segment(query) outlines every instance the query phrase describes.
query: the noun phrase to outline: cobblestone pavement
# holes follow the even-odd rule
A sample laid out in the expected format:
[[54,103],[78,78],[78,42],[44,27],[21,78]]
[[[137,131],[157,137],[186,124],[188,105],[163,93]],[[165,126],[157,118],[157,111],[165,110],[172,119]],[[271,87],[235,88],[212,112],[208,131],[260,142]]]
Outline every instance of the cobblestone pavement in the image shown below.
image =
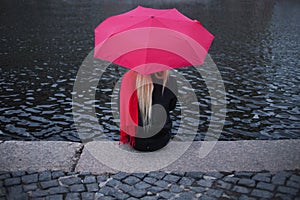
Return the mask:
[[115,174],[101,174],[81,173],[57,171],[29,172],[30,171],[0,172],[0,200],[9,199],[25,200],[30,199],[61,200],[60,199],[72,200],[81,199],[85,200],[94,199],[98,200],[107,199],[126,199],[130,200],[139,199],[145,200],[160,199],[203,199],[207,200],[220,199],[236,199],[241,200],[264,199],[295,199],[300,200],[300,170],[295,171],[267,172],[234,172],[230,173],[220,172],[207,173],[197,172],[164,172],[156,171],[148,173],[136,173],[130,174],[122,172]]

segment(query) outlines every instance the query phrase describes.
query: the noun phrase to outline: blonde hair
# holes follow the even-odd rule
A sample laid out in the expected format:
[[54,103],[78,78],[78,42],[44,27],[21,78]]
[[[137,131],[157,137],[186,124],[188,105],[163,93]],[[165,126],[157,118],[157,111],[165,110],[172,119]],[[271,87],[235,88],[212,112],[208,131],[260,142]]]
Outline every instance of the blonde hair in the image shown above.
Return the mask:
[[[152,124],[151,123],[151,118],[152,102],[153,82],[150,74],[146,75],[145,75],[138,73],[137,75],[136,84],[137,92],[139,107],[141,112],[143,123],[144,126]],[[169,74],[167,70],[166,71],[158,72],[154,74],[156,78],[161,79],[163,79],[163,84],[162,95],[164,91],[164,90]]]

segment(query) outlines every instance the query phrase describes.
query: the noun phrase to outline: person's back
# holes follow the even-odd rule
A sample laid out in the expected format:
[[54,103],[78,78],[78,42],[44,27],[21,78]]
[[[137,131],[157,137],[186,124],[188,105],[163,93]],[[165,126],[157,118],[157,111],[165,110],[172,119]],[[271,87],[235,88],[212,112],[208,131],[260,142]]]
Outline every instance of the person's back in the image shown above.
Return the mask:
[[[131,144],[134,149],[141,151],[155,151],[167,145],[171,137],[172,122],[170,116],[170,111],[175,108],[177,100],[177,87],[176,80],[169,75],[168,71],[164,71],[149,75],[136,74],[136,92],[137,102],[131,101],[131,104],[137,104],[137,116],[136,116],[139,126],[134,129],[128,129],[129,132],[135,132],[133,138],[131,133],[125,133],[128,139],[128,143],[131,139]],[[135,109],[135,106],[129,104],[129,112]],[[129,115],[127,113],[125,120],[128,120]],[[135,98],[130,97],[131,100]],[[122,140],[124,143],[124,138]]]

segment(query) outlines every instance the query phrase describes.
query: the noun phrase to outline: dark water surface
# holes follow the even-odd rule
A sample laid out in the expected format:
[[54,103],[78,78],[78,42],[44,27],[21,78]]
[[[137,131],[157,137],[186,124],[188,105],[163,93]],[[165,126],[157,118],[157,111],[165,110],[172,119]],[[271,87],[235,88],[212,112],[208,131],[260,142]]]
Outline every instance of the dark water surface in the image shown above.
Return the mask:
[[[134,8],[139,4],[147,7],[162,8],[176,8],[181,12],[193,19],[199,20],[209,31],[215,35],[215,39],[209,53],[217,65],[221,74],[225,85],[227,98],[227,118],[220,140],[263,139],[300,138],[300,68],[299,64],[300,30],[300,3],[296,0],[278,1],[272,0],[258,1],[224,1],[220,0],[188,1],[150,1],[135,1],[131,0],[121,1],[74,1],[68,0],[62,1],[54,0],[32,1],[2,0],[0,4],[0,40],[1,44],[0,57],[0,140],[57,140],[80,141],[74,123],[72,111],[72,93],[77,72],[83,60],[93,48],[94,36],[94,28],[107,17],[127,11]],[[122,67],[110,66],[101,79],[97,92],[96,109],[99,122],[103,127],[104,135],[100,131],[87,126],[87,131],[101,135],[104,140],[107,136],[110,140],[118,140],[118,120],[112,117],[111,104],[112,91],[117,81],[125,71]],[[179,70],[189,80],[198,97],[200,112],[200,120],[185,118],[192,124],[199,123],[198,134],[195,140],[202,140],[209,123],[211,108],[209,94],[201,76],[192,67]],[[179,107],[174,113],[174,132],[178,126],[181,118]],[[84,102],[83,107],[91,106],[89,102]],[[184,94],[186,88],[181,88],[179,93]],[[187,135],[190,127],[185,127]],[[175,136],[181,141],[181,135]]]

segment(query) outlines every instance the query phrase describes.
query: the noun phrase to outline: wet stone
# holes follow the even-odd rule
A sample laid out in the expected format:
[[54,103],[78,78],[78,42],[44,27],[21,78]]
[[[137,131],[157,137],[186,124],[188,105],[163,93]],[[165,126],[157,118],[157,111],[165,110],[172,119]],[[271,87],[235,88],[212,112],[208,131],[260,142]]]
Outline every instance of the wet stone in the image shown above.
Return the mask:
[[197,179],[199,179],[203,177],[203,173],[199,172],[187,172],[186,175],[187,177],[191,177]]
[[[112,178],[120,181],[121,180],[127,177],[128,176],[130,175],[124,172],[120,172],[118,173],[113,175]],[[104,178],[104,177],[108,177],[105,175],[101,175],[103,176],[102,179],[103,177],[102,182]],[[107,178],[104,180],[105,181]],[[98,181],[99,183],[99,180]]]
[[52,179],[55,179],[60,177],[65,176],[64,172],[59,170],[57,171],[53,171],[52,174]]
[[291,194],[295,196],[297,194],[298,190],[294,188],[283,186],[279,186],[277,189],[277,191],[288,194]]
[[266,198],[270,199],[273,195],[274,194],[268,191],[256,189],[254,189],[251,193],[252,196],[260,197],[262,198]]
[[51,171],[44,171],[40,173],[39,176],[39,181],[46,181],[51,180]]
[[15,194],[22,193],[22,186],[20,185],[16,185],[8,187],[7,186],[7,190],[9,194]]
[[286,186],[291,187],[298,188],[299,190],[300,186],[300,183],[299,182],[291,181],[293,180],[288,180],[286,184]]
[[85,191],[85,188],[83,184],[73,184],[75,185],[71,185],[69,189],[70,189],[71,192],[81,192]]
[[10,173],[6,173],[6,172],[0,175],[0,180],[4,179],[9,178],[11,177]]
[[127,178],[123,180],[123,182],[129,184],[129,185],[133,185],[139,182],[140,180],[140,179],[134,176],[131,176],[127,177]]
[[257,187],[256,185],[257,188],[266,190],[273,191],[275,187],[275,185],[263,182],[258,182]]
[[62,177],[58,179],[60,180],[59,181],[63,184],[66,185],[70,185],[77,184],[81,183],[81,178],[77,177]]
[[245,193],[245,194],[250,192],[250,190],[248,188],[240,186],[234,186],[232,190],[239,193]]
[[174,175],[169,174],[167,175],[162,179],[164,180],[172,183],[176,183],[180,178],[181,177],[177,176]]
[[284,200],[291,200],[295,199],[291,197],[293,196],[286,194],[280,193],[276,193],[275,196],[275,198],[279,198],[281,200],[281,199]]
[[147,191],[145,190],[133,189],[135,190],[131,190],[127,193],[130,195],[137,198],[140,198],[146,195]]
[[83,182],[84,183],[95,183],[96,181],[96,177],[94,176],[85,176]]
[[46,199],[47,200],[63,200],[63,195],[49,195],[51,196],[47,196]]
[[138,182],[140,183],[135,184],[135,188],[140,189],[145,189],[151,187],[151,185],[147,183],[143,182]]
[[22,182],[26,184],[33,183],[38,181],[38,174],[29,174],[31,175],[26,175],[22,176]]
[[87,191],[91,192],[95,192],[99,190],[99,187],[97,183],[94,183],[90,184],[86,184]]
[[159,180],[153,184],[159,187],[166,188],[167,187],[169,183],[165,181],[161,180]]
[[9,186],[16,185],[21,183],[21,179],[18,177],[14,177],[16,178],[9,178],[4,180],[4,184],[5,186]]
[[94,193],[84,192],[82,193],[81,194],[81,199],[84,200],[94,200],[94,195],[95,197]]
[[240,185],[250,187],[254,187],[255,185],[255,181],[251,179],[247,179],[243,178],[239,180],[238,183]]
[[179,184],[187,186],[190,186],[194,183],[195,179],[187,177],[182,177],[180,181],[179,180]]
[[157,179],[161,179],[167,174],[165,172],[157,171],[153,171],[149,173],[148,176],[153,177]]
[[270,178],[271,175],[269,173],[265,173],[261,174],[263,173],[259,173],[255,175],[254,175],[252,179],[259,181],[268,182],[270,182],[271,179]]
[[150,184],[154,184],[157,180],[157,179],[150,177],[145,177],[143,181]]
[[300,183],[300,176],[295,174],[291,175],[292,176],[288,179],[299,183]]
[[25,175],[27,173],[24,171],[15,171],[11,173],[13,177],[17,177]]
[[78,193],[67,193],[65,200],[80,200],[80,194]]
[[52,187],[58,186],[59,184],[57,180],[52,180],[48,181],[40,182],[41,187],[44,189],[46,189]]
[[196,183],[200,186],[207,187],[211,187],[213,183],[213,180],[207,180],[201,179],[203,180],[200,180]]
[[34,183],[27,185],[23,185],[23,189],[25,192],[30,191],[36,190],[38,188],[36,183]]

